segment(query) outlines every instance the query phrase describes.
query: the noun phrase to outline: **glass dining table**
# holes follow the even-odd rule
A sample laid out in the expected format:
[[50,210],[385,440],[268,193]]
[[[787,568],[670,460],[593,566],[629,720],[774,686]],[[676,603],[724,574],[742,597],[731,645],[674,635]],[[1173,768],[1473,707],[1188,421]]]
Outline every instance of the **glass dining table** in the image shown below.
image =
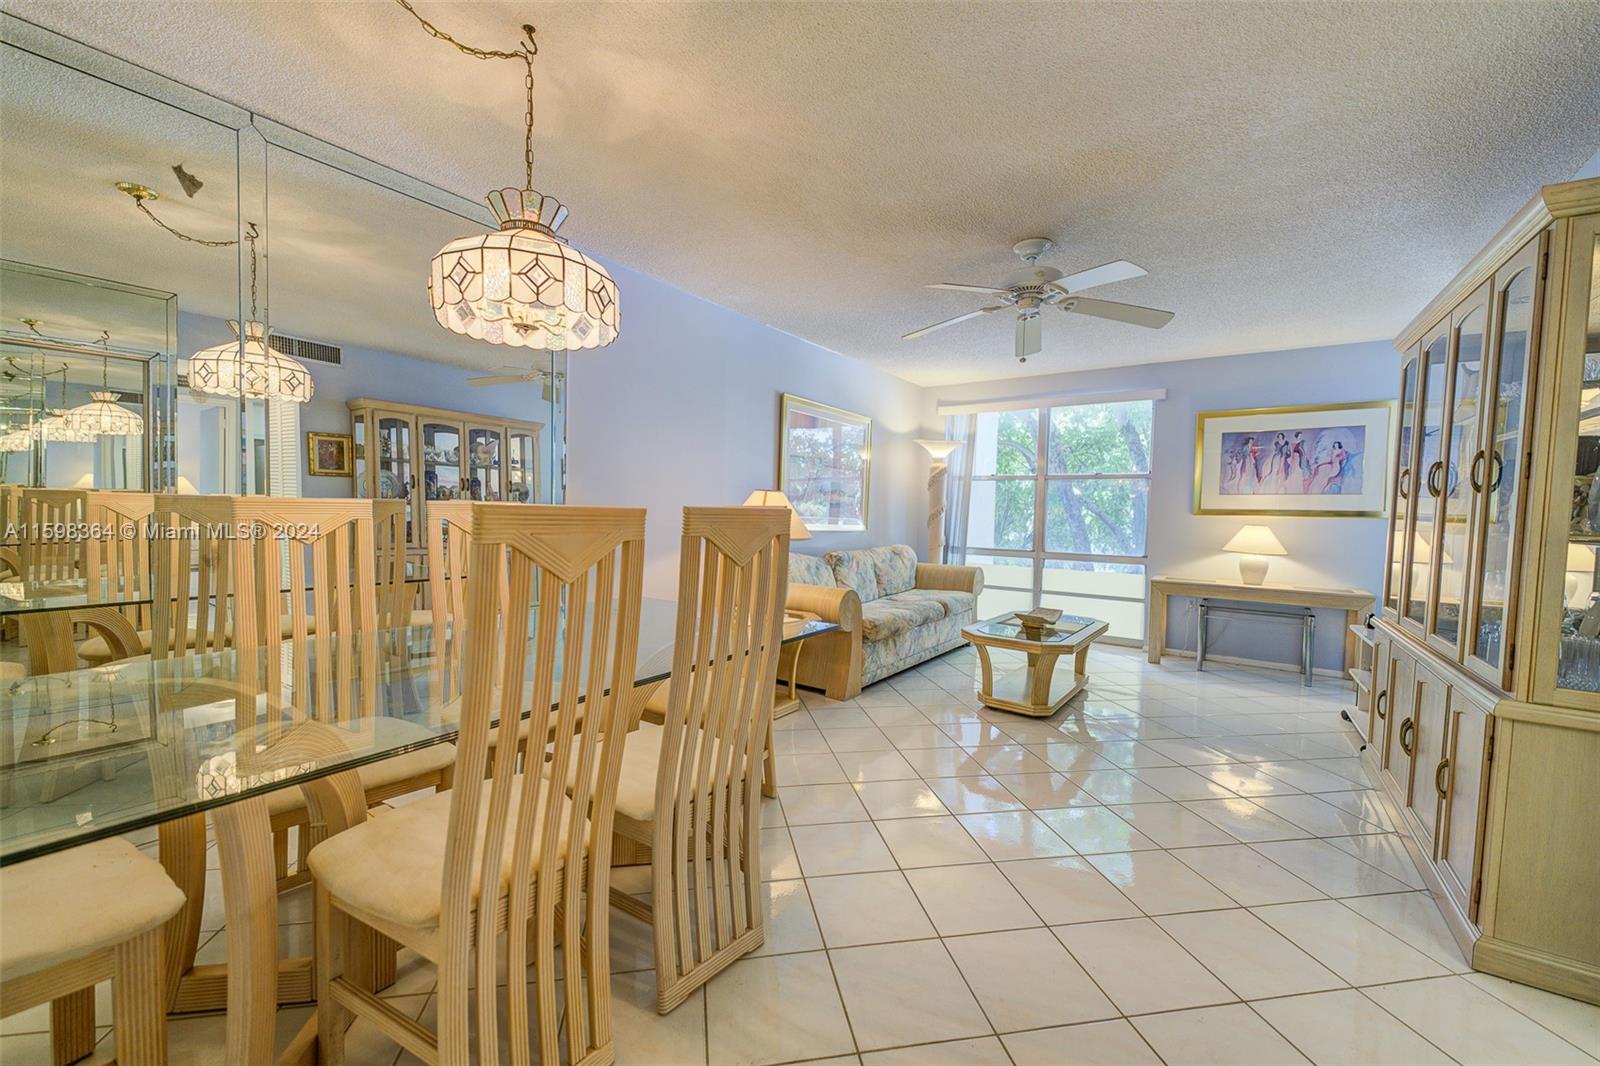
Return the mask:
[[[0,867],[106,838],[158,827],[161,862],[190,899],[168,930],[169,1007],[181,1011],[227,1008],[227,1062],[265,1065],[273,1060],[274,1020],[277,1004],[310,1001],[313,987],[310,959],[278,959],[275,869],[267,796],[282,789],[301,788],[315,819],[337,830],[342,823],[323,810],[328,783],[372,763],[454,740],[458,732],[460,677],[451,672],[457,649],[436,647],[430,625],[310,639],[302,651],[286,640],[277,653],[224,651],[159,660],[142,658],[27,678],[0,686]],[[632,729],[647,697],[671,673],[676,604],[648,597],[641,605],[638,659],[629,706]],[[196,966],[194,955],[204,897],[208,816],[214,829],[224,896],[227,966]],[[310,696],[320,660],[360,709],[335,721],[319,720]],[[838,627],[815,619],[791,619],[785,623],[784,644],[791,645]],[[315,1062],[313,1022],[290,1043],[284,1061]],[[365,808],[345,816],[359,822]]]

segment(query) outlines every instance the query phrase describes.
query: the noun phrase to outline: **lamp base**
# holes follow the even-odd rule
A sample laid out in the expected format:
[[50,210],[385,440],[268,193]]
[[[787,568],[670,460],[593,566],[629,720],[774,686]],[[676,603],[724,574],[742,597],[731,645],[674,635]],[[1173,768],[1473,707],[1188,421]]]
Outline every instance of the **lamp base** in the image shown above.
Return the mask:
[[1264,556],[1244,554],[1239,557],[1240,576],[1243,583],[1249,585],[1262,585],[1268,572],[1269,562],[1268,558]]

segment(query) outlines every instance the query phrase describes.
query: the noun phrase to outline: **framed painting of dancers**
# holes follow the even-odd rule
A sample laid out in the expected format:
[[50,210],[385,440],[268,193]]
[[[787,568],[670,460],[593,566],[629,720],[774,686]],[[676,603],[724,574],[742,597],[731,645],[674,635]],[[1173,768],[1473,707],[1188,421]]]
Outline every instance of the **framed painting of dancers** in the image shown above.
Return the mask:
[[1383,517],[1389,501],[1390,437],[1394,405],[1391,400],[1356,403],[1206,412],[1197,415],[1194,513],[1343,517]]

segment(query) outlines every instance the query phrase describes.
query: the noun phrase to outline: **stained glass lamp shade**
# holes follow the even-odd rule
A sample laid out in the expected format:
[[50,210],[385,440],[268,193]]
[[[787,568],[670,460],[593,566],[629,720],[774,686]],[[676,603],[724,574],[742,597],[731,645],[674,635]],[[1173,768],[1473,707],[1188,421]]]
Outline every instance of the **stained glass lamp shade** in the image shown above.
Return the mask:
[[[304,403],[314,394],[314,383],[308,370],[296,360],[270,347],[270,331],[259,321],[251,320],[245,324],[242,345],[236,341],[204,349],[193,354],[189,360],[188,385],[191,392],[215,396],[275,399]],[[230,320],[228,324],[237,337],[240,333],[239,323]]]
[[60,409],[53,409],[50,414],[38,423],[38,433],[42,440],[49,442],[78,443],[89,443],[98,439],[95,434],[79,428],[71,419],[71,412]]
[[30,427],[22,427],[0,435],[0,453],[15,453],[28,451],[32,448],[35,436]]
[[91,392],[91,402],[80,405],[68,412],[65,417],[79,431],[93,437],[142,434],[144,426],[142,415],[117,403],[117,394],[109,391]]
[[603,266],[554,234],[568,213],[557,200],[529,189],[505,188],[489,194],[487,201],[501,229],[451,241],[432,260],[429,287],[431,304],[438,323],[454,332],[491,343],[551,350],[588,349],[610,344],[619,333],[618,287]]

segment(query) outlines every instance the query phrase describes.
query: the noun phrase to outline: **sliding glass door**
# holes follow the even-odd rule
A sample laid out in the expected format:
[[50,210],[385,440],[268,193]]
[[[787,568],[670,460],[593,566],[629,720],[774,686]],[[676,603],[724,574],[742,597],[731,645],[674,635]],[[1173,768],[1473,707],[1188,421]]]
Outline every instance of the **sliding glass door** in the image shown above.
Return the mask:
[[970,417],[970,485],[964,562],[985,568],[985,590],[979,602],[979,616],[988,617],[1039,604],[1108,621],[1111,637],[1137,642],[1143,638],[1145,618],[1145,568],[1153,402],[1139,400],[977,413]]

